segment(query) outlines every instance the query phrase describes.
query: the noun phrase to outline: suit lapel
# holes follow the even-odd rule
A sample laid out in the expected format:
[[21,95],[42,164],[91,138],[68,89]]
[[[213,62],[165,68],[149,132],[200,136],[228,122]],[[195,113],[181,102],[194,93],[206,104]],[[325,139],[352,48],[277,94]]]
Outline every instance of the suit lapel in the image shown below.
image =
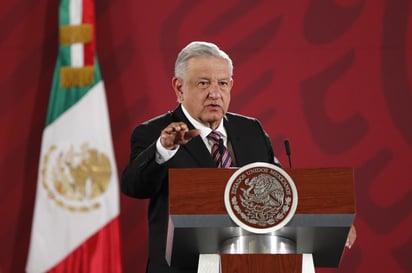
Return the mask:
[[234,155],[237,167],[238,166],[243,166],[245,163],[248,157],[249,156],[242,152],[245,150],[243,145],[245,145],[245,144],[242,140],[241,135],[242,137],[242,128],[239,128],[237,124],[236,126],[229,120],[228,116],[225,116],[224,120],[224,124],[228,137],[228,142],[229,140],[232,147],[232,151]]
[[208,167],[212,168],[216,167],[216,165],[211,156],[203,141],[200,136],[197,136],[185,145],[182,148],[186,150],[193,158],[198,163],[200,167]]

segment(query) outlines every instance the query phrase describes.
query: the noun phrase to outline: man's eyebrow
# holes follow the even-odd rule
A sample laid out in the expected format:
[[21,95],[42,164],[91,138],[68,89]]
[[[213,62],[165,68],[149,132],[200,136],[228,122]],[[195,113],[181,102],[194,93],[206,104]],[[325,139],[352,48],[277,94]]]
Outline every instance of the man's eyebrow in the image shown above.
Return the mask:
[[[231,77],[226,77],[222,78],[218,78],[217,81],[230,81],[231,79]],[[211,79],[207,77],[198,77],[197,80],[204,80],[211,81]]]
[[229,78],[226,77],[225,78],[217,79],[220,81],[224,81],[222,80],[226,81],[230,81],[231,77],[227,77]]

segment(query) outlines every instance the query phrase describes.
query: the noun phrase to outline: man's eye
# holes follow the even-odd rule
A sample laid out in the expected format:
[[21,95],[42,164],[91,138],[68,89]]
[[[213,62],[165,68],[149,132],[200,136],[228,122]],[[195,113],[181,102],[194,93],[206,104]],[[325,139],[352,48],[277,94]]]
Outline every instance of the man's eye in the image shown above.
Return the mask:
[[228,86],[228,82],[226,81],[221,81],[218,83],[222,86]]
[[202,88],[207,88],[209,86],[209,82],[205,81],[200,81],[198,84],[199,87]]

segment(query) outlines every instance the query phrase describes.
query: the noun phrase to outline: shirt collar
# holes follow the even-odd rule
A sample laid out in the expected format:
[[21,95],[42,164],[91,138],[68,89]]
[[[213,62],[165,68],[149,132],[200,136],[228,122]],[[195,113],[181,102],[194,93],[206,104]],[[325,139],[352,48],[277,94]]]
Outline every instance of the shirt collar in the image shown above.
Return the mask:
[[[209,135],[212,130],[212,129],[206,126],[193,118],[185,108],[182,104],[181,106],[184,114],[188,119],[189,121],[195,128],[200,130],[201,132],[201,134],[200,134],[203,139],[207,137],[207,135]],[[224,128],[222,120],[221,120],[218,127],[215,131],[218,131],[222,136],[225,140],[227,138],[227,134],[225,128]]]

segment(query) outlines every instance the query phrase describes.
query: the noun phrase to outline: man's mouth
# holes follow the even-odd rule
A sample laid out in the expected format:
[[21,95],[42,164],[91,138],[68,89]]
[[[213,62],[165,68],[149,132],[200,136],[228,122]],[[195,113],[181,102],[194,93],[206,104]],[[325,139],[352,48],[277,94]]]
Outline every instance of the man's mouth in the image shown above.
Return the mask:
[[210,104],[208,105],[206,106],[208,107],[215,108],[219,108],[222,107],[218,104]]

